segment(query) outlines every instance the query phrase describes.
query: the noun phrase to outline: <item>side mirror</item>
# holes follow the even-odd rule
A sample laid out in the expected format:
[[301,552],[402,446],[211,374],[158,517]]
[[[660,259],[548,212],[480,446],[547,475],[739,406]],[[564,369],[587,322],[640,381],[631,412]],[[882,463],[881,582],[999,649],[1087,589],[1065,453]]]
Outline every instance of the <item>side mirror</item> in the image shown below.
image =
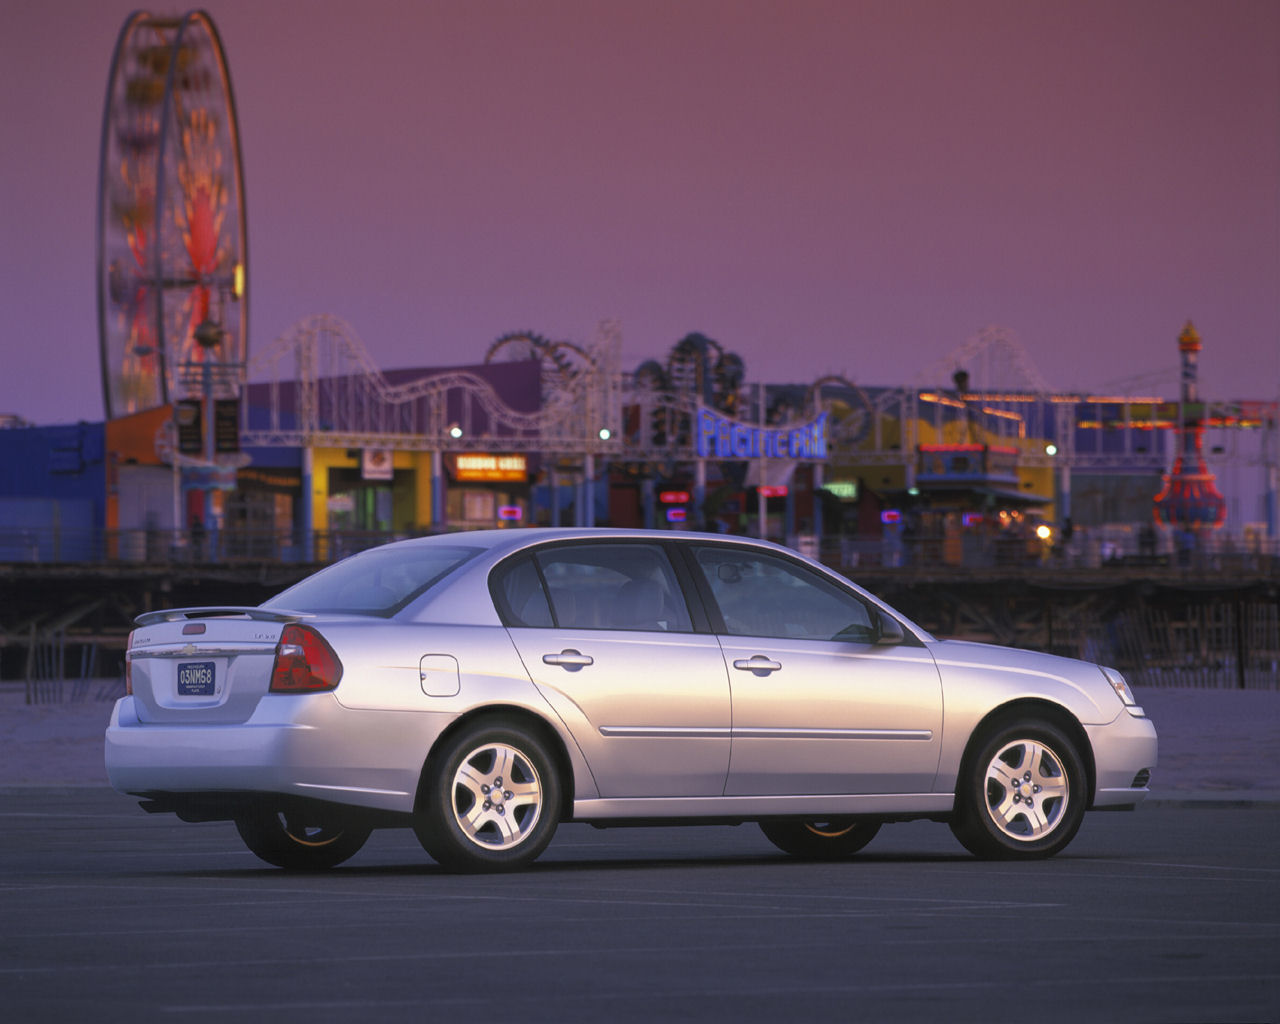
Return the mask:
[[893,645],[902,643],[905,639],[905,634],[901,625],[896,619],[881,610],[879,616],[879,628],[876,643],[882,645]]

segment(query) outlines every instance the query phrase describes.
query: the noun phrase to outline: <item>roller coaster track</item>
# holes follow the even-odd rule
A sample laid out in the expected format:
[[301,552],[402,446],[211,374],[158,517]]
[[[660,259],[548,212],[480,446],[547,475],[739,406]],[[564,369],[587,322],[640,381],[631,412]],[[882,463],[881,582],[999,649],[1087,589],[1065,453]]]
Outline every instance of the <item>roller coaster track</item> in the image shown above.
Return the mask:
[[252,360],[248,376],[265,384],[269,396],[265,423],[246,423],[240,440],[244,446],[320,445],[428,450],[491,446],[530,451],[592,450],[605,443],[598,434],[602,426],[617,435],[619,414],[616,367],[618,340],[616,325],[604,323],[591,350],[576,349],[586,355],[577,371],[558,374],[554,388],[543,385],[540,408],[531,412],[512,408],[481,375],[465,370],[447,370],[393,384],[373,361],[361,339],[346,322],[333,315],[316,315],[302,320]]

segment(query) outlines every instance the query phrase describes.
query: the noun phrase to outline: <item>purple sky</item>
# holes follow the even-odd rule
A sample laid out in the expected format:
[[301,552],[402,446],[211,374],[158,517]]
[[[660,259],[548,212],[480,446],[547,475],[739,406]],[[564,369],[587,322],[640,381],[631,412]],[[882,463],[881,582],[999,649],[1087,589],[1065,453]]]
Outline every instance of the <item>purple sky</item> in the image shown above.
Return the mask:
[[[250,353],[261,350],[303,316],[326,311],[348,320],[383,367],[477,362],[497,336],[526,328],[553,338],[588,341],[602,317],[621,321],[627,369],[698,329],[744,357],[750,379],[804,381],[838,371],[865,385],[905,384],[991,323],[1011,329],[1054,389],[1103,389],[1147,373],[1131,390],[1176,396],[1177,335],[1189,317],[1203,334],[1201,393],[1210,398],[1276,398],[1280,387],[1280,6],[1272,0],[1072,0],[882,0],[541,0],[534,2],[323,0],[208,0],[227,52],[240,118],[249,222]],[[134,0],[48,0],[7,5],[0,51],[0,180],[1,410],[42,423],[101,418],[94,245],[101,113],[112,46]]]

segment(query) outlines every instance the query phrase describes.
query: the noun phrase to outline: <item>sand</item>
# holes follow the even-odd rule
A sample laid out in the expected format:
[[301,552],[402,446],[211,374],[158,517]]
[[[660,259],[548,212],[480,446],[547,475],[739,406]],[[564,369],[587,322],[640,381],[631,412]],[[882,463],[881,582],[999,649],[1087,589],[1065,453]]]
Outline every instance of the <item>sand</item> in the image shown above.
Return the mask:
[[[1258,691],[1147,688],[1136,693],[1160,732],[1160,764],[1153,776],[1151,799],[1243,800],[1280,803],[1280,694],[1280,690]],[[119,680],[94,680],[87,683],[44,684],[47,695],[63,699],[48,703],[27,703],[27,687],[21,682],[0,682],[0,786],[107,786],[102,739],[113,708],[113,697],[122,692]]]

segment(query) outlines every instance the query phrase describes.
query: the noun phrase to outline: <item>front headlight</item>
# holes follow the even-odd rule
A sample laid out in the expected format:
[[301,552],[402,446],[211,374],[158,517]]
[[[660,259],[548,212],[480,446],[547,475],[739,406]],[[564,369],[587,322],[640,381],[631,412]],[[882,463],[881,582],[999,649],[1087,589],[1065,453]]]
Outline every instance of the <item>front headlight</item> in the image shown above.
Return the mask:
[[1136,701],[1132,692],[1123,675],[1118,671],[1112,668],[1100,666],[1102,672],[1123,704],[1128,707],[1136,706]]

